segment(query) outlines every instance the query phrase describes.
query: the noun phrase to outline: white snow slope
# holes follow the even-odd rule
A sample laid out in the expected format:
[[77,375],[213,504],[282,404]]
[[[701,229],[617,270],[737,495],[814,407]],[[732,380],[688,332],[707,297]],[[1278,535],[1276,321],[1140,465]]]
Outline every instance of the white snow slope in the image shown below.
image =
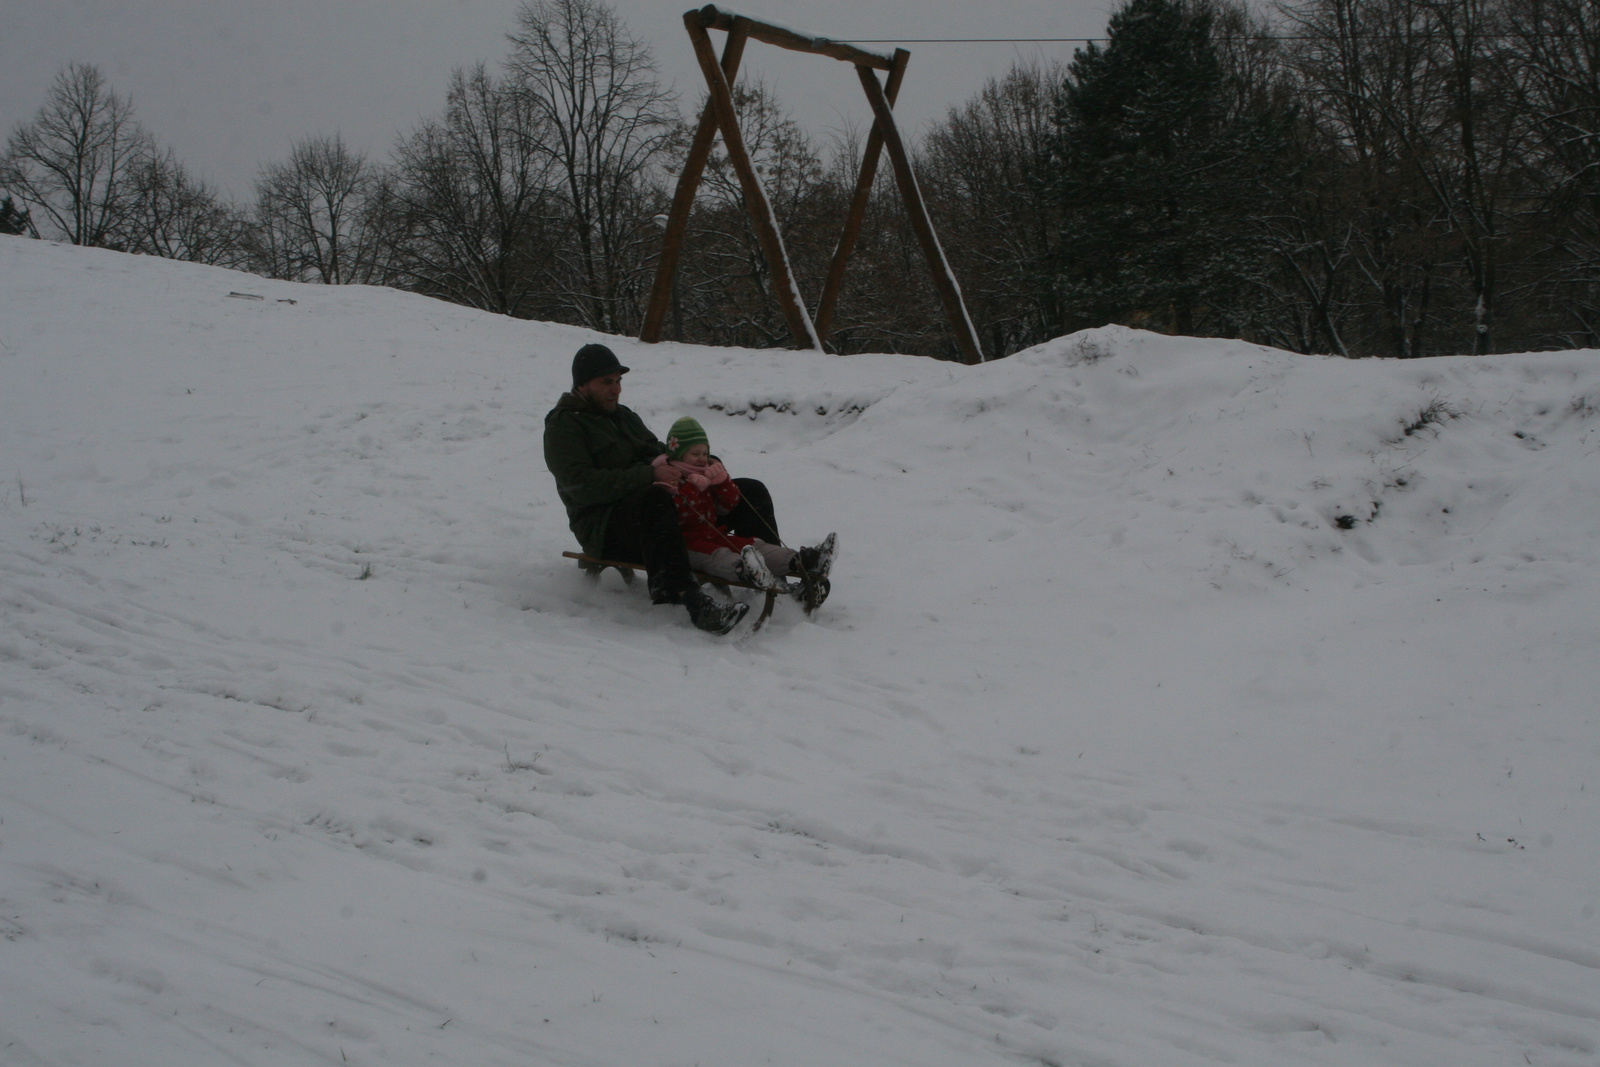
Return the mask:
[[587,332],[503,319],[388,290],[297,286],[192,265],[0,237],[0,1061],[5,1064],[944,1065],[1592,1065],[1600,1062],[1600,353],[1356,362],[1103,328],[973,369],[912,358],[612,344],[632,368],[623,398],[660,432],[678,415],[697,415],[734,473],[766,480],[791,544],[840,531],[833,599],[811,620],[785,602],[764,631],[712,638],[610,572],[593,585],[559,552],[574,546],[541,455],[541,425]]

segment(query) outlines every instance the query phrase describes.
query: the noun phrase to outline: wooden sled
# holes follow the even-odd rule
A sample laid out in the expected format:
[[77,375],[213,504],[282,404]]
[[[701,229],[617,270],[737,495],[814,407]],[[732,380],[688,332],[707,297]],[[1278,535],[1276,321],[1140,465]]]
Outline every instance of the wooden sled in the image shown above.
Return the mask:
[[[626,583],[631,585],[634,580],[635,572],[645,569],[643,564],[603,559],[572,551],[563,551],[562,556],[578,561],[579,568],[596,580],[607,567],[617,569]],[[757,632],[771,615],[780,590],[766,589],[753,585],[714,576],[701,571],[693,571],[698,580],[709,583],[726,594],[732,588],[748,589],[765,593],[765,600],[762,610],[751,629]]]

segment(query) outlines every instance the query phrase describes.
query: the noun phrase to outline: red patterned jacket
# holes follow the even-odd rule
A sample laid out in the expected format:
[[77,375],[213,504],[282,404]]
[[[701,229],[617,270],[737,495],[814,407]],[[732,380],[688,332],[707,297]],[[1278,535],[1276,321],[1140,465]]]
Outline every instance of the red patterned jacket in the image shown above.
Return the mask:
[[[755,539],[733,535],[721,519],[739,504],[741,497],[739,489],[718,462],[707,468],[695,468],[680,462],[672,462],[674,466],[685,472],[683,480],[676,486],[667,487],[673,492],[685,546],[689,551],[709,554],[720,548],[728,548],[736,553],[745,546],[752,544]],[[720,480],[711,482],[706,476],[709,471],[714,476],[720,475]]]

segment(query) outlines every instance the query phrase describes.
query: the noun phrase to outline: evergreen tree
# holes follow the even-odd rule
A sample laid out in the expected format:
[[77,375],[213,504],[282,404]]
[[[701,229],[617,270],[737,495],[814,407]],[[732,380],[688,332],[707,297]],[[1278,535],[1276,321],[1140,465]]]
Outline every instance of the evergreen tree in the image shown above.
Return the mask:
[[25,235],[33,232],[29,212],[17,209],[11,196],[7,195],[0,199],[0,234],[15,235]]
[[1065,330],[1116,322],[1182,334],[1236,334],[1249,329],[1270,257],[1256,221],[1282,174],[1293,114],[1269,93],[1250,92],[1227,67],[1212,36],[1218,9],[1206,0],[1130,0],[1110,19],[1107,47],[1090,46],[1075,55],[1058,100],[1057,132],[1048,180],[1057,195],[1062,220],[1055,273]]

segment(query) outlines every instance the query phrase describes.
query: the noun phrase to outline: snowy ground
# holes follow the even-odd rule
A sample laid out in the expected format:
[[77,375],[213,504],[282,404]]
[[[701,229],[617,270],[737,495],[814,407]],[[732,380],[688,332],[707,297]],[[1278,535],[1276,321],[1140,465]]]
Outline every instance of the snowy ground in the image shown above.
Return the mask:
[[1349,362],[1106,328],[975,369],[897,356],[849,358],[612,342],[632,371],[623,398],[657,428],[695,414],[734,473],[768,481],[791,544],[840,531],[833,599],[811,621],[785,603],[764,632],[713,639],[610,574],[593,586],[558,554],[573,545],[540,452],[540,430],[584,331],[506,320],[387,290],[293,286],[202,267],[0,237],[0,1064],[938,1065],[1592,1065],[1600,1063],[1600,356],[1592,352],[1399,362]]

